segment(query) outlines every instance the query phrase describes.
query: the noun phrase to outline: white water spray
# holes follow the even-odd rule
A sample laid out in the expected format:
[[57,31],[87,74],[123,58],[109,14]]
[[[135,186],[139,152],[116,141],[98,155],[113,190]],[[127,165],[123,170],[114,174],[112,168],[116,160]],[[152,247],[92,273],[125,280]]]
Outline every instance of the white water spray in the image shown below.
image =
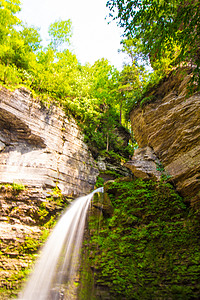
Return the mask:
[[85,196],[79,198],[74,201],[73,202],[58,222],[43,248],[40,258],[36,263],[34,271],[28,282],[26,287],[20,296],[18,300],[55,300],[66,299],[65,294],[65,290],[69,282],[73,280],[77,273],[80,250],[82,243],[84,231],[86,217],[89,205],[94,193],[103,192],[103,187],[102,187]]

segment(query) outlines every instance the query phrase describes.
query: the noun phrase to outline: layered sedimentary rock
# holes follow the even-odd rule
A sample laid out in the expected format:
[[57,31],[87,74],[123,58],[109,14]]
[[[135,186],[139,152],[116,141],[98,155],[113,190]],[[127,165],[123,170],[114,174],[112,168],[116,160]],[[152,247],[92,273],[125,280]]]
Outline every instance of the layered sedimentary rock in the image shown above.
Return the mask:
[[82,134],[73,118],[67,118],[63,110],[53,105],[48,109],[41,105],[39,101],[31,98],[30,92],[23,88],[12,92],[2,87],[0,91],[0,254],[0,284],[1,292],[0,299],[10,299],[12,295],[17,293],[16,289],[21,288],[21,280],[24,276],[44,238],[44,234],[56,219],[68,201],[66,197],[72,197],[88,193],[94,186],[98,172],[95,162],[83,140]]
[[132,158],[133,159],[126,164],[125,164],[132,172],[135,176],[136,177],[144,179],[160,179],[162,175],[158,168],[161,164],[159,160],[156,156],[152,149],[148,146],[147,147],[136,149]]
[[[155,101],[143,107],[136,107],[131,113],[131,121],[134,134],[140,148],[150,147],[164,167],[166,173],[171,176],[171,179],[182,196],[186,198],[193,206],[200,202],[200,115],[200,93],[195,93],[191,96],[186,95],[188,94],[187,86],[191,76],[180,71],[175,74],[172,74],[149,95],[154,97]],[[133,162],[130,162],[130,166],[134,164]]]
[[72,118],[67,118],[63,110],[55,106],[49,108],[41,107],[40,101],[34,101],[27,90],[21,89],[14,92],[10,92],[3,87],[0,92],[0,182],[4,182],[9,183],[18,182],[25,185],[45,188],[58,186],[64,194],[69,195],[69,194],[78,195],[87,193],[94,186],[98,172],[93,159],[86,145],[83,141],[83,136],[75,122]]

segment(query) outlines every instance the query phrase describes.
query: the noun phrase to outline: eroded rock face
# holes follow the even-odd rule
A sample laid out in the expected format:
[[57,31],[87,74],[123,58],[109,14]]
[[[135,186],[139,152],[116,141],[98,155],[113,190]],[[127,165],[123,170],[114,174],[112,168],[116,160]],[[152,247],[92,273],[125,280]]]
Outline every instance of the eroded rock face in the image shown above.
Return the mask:
[[194,205],[200,205],[200,129],[200,94],[196,93],[190,97],[186,97],[187,91],[187,85],[190,78],[188,74],[182,75],[180,72],[175,75],[171,75],[163,84],[158,87],[154,94],[157,100],[143,107],[136,107],[131,113],[131,121],[134,134],[140,148],[144,148],[148,146],[154,151],[157,157],[162,163],[167,173],[171,176],[172,180],[180,194]]
[[125,166],[130,169],[135,176],[135,177],[145,179],[160,179],[162,174],[161,173],[158,169],[160,162],[153,151],[148,145],[147,147],[143,148],[136,149],[133,156],[132,160],[126,163]]
[[83,136],[75,122],[72,118],[68,119],[60,108],[53,106],[48,109],[42,107],[38,101],[34,101],[27,90],[23,89],[17,90],[12,93],[2,87],[0,94],[0,182],[8,183],[19,182],[25,185],[46,188],[51,187],[55,187],[56,183],[63,193],[67,195],[71,194],[76,195],[88,193],[94,186],[98,172],[94,161],[86,145],[83,141]]
[[[17,294],[17,289],[21,288],[21,281],[43,241],[43,235],[57,218],[68,202],[67,197],[75,197],[81,194],[87,194],[94,186],[98,172],[95,162],[83,140],[83,136],[76,123],[72,118],[67,118],[61,108],[53,106],[48,109],[42,107],[38,101],[32,99],[28,90],[22,89],[11,92],[3,87],[0,91],[0,251],[1,255],[0,260],[0,282],[1,294],[0,299],[8,299]],[[25,186],[25,190],[15,190],[13,183],[17,183]]]

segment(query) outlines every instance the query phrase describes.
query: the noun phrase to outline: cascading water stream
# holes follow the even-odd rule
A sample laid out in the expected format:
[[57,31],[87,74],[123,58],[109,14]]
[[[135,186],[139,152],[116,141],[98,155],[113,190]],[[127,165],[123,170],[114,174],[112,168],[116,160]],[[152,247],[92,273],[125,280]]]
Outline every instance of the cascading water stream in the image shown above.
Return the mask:
[[80,250],[82,243],[87,212],[91,200],[94,194],[98,192],[103,192],[103,187],[98,189],[97,189],[88,195],[79,198],[74,201],[66,211],[58,222],[46,243],[42,251],[39,259],[36,263],[34,271],[29,280],[24,290],[21,294],[18,300],[55,300],[66,299],[65,294],[65,289],[75,277],[77,273]]

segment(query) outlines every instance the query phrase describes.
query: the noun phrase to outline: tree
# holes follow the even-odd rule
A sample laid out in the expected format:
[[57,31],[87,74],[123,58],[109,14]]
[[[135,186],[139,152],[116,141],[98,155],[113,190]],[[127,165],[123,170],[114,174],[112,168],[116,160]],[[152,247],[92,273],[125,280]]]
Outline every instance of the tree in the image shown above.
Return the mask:
[[30,63],[37,58],[33,52],[38,46],[40,42],[39,35],[34,28],[29,28],[22,24],[21,20],[16,17],[16,13],[20,11],[20,0],[5,0],[0,2],[0,76],[4,83],[8,84],[13,83],[11,82],[18,84],[25,79],[24,73],[29,76],[27,72],[30,68]]
[[48,32],[51,39],[50,46],[51,48],[55,50],[59,50],[59,48],[65,44],[69,45],[70,43],[70,39],[72,35],[72,23],[70,19],[69,19],[65,21],[59,20],[60,21],[56,21],[50,25]]
[[146,65],[146,67],[149,63],[148,55],[147,57],[143,52],[143,46],[141,40],[142,39],[132,38],[129,35],[129,37],[124,39],[121,41],[122,49],[118,51],[125,53],[128,57],[129,58],[129,62],[128,64],[140,66],[138,65]]
[[38,29],[34,28],[36,27],[30,26],[30,27],[26,24],[22,24],[22,28],[20,31],[20,35],[21,37],[24,41],[24,43],[27,48],[27,50],[31,52],[31,51],[36,52],[41,48],[41,38]]
[[129,38],[121,40],[122,48],[120,51],[124,53],[128,59],[126,59],[126,63],[124,63],[123,70],[119,73],[118,80],[118,101],[120,108],[120,125],[124,121],[128,121],[129,117],[127,112],[130,107],[130,103],[133,103],[133,100],[137,93],[142,90],[143,86],[146,81],[147,77],[147,72],[145,68],[148,67],[148,59],[142,52],[142,46],[141,41],[134,38],[135,39]]
[[16,0],[8,1],[9,0],[4,0],[0,2],[0,58],[4,53],[6,48],[9,43],[10,38],[13,33],[14,31],[15,33],[14,25],[16,25],[20,24],[20,20],[14,15],[19,11],[20,11],[20,1]]
[[3,44],[7,37],[13,29],[13,26],[18,24],[21,22],[20,21],[15,15],[16,13],[20,11],[20,1],[18,0],[1,0],[0,5],[0,44]]
[[120,125],[122,122],[122,114],[124,111],[124,115],[126,115],[126,107],[129,106],[128,103],[134,97],[135,91],[142,88],[142,81],[144,74],[144,70],[142,67],[138,67],[133,61],[133,65],[124,65],[123,69],[120,73],[120,75],[118,81],[119,82],[118,89],[118,95],[120,107]]
[[120,144],[116,134],[116,128],[119,127],[118,88],[118,76],[119,72],[105,59],[101,59],[95,62],[92,66],[88,64],[81,66],[76,57],[68,48],[72,34],[71,29],[71,21],[57,21],[50,25],[48,33],[51,38],[49,44],[46,48],[42,47],[39,32],[36,28],[28,26],[16,18],[15,14],[20,8],[20,1],[1,1],[0,20],[0,35],[2,38],[0,41],[0,79],[4,84],[14,86],[22,84],[29,88],[38,95],[43,103],[49,103],[56,102],[64,108],[66,112],[73,115],[82,127],[86,135],[86,139],[95,151],[116,149]]
[[200,0],[118,0],[108,0],[107,5],[110,10],[110,16],[115,19],[118,19],[119,26],[123,27],[125,31],[125,35],[138,39],[141,39],[143,47],[143,53],[150,56],[151,60],[160,59],[168,51],[168,57],[174,60],[175,55],[175,63],[184,62],[191,63],[195,68],[195,72],[198,76],[199,86],[200,84],[200,19],[200,13],[199,15],[200,4]]

